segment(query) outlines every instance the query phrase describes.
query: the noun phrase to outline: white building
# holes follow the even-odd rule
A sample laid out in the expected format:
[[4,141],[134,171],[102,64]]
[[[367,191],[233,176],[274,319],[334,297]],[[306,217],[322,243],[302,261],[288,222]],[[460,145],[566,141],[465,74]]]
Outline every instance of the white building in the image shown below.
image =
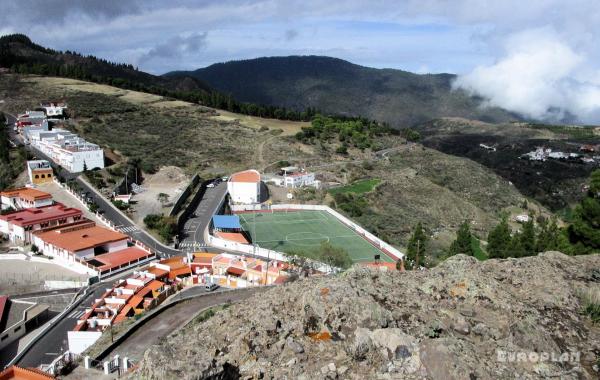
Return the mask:
[[280,173],[269,177],[269,182],[273,183],[278,186],[282,186],[288,188],[296,188],[308,186],[312,186],[318,188],[320,187],[320,181],[316,180],[314,173],[308,172],[301,170],[297,167],[291,166],[280,168]]
[[51,131],[33,130],[27,133],[25,137],[27,141],[47,155],[55,162],[70,172],[81,172],[84,168],[84,164],[89,169],[100,168],[104,168],[104,156],[103,151],[98,145],[90,143],[65,129],[55,128]]
[[0,197],[2,205],[2,209],[12,208],[16,210],[20,210],[30,208],[36,208],[53,205],[52,195],[48,193],[36,189],[24,187],[26,188],[18,188],[0,192]]
[[230,195],[231,201],[234,204],[250,204],[259,203],[260,195],[260,186],[261,180],[260,173],[255,170],[247,170],[245,171],[236,173],[231,176],[228,181],[228,191]]
[[45,110],[44,111],[46,116],[49,117],[63,117],[64,115],[64,110],[68,108],[66,104],[62,102],[50,102],[48,103],[40,103],[40,107]]

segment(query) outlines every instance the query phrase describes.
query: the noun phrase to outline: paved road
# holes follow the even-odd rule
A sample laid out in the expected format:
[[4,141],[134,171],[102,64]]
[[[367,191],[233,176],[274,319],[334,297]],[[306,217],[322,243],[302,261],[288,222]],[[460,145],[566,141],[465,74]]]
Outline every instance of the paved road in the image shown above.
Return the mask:
[[[130,219],[121,213],[104,197],[94,188],[80,177],[78,173],[70,173],[65,170],[62,171],[66,179],[75,179],[82,189],[82,192],[87,192],[88,194],[105,214],[105,217],[112,221],[120,231],[150,247],[155,250],[160,257],[169,257],[179,255],[184,255],[181,251],[164,245],[146,232],[137,227]],[[52,160],[42,152],[36,148],[30,145],[25,145],[36,157],[47,160],[52,162]],[[9,138],[14,142],[18,144],[23,144],[21,137],[15,133],[12,127],[9,127]],[[13,125],[17,119],[12,115],[6,113],[9,125]]]
[[198,246],[204,246],[207,244],[204,240],[203,232],[210,222],[213,215],[227,192],[227,185],[225,181],[213,188],[207,188],[205,193],[191,217],[186,222],[184,225],[183,238],[179,245],[179,248],[185,250],[191,249]]
[[61,353],[68,349],[67,332],[73,328],[76,324],[77,319],[84,313],[85,309],[91,305],[96,298],[106,291],[106,288],[110,287],[110,283],[98,283],[93,289],[78,305],[75,309],[67,314],[66,317],[59,321],[40,339],[36,343],[17,363],[19,366],[28,367],[36,367],[42,364],[48,364]]
[[[248,298],[257,292],[269,289],[262,287],[225,291],[202,296],[185,301],[173,306],[155,317],[146,324],[142,326],[111,352],[107,357],[112,357],[117,354],[121,356],[130,358],[137,362],[143,357],[143,353],[152,345],[158,343],[159,339],[169,334],[186,325],[194,316],[198,312],[203,309],[228,302],[237,302]],[[198,288],[200,293],[203,292],[202,288]]]

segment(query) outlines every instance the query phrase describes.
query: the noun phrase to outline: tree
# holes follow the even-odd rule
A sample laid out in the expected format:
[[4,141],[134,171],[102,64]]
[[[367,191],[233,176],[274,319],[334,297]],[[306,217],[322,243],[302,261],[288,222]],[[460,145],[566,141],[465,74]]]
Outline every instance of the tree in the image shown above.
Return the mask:
[[506,258],[510,256],[511,244],[511,233],[507,218],[505,215],[497,226],[489,232],[487,241],[488,239],[487,251],[489,258]]
[[169,199],[169,195],[161,192],[157,195],[157,199],[163,206],[164,208],[165,203],[167,203]]
[[534,224],[533,217],[530,215],[527,222],[523,223],[523,227],[521,232],[519,235],[519,243],[522,255],[523,256],[530,256],[536,254],[536,240]]
[[427,237],[420,221],[415,227],[412,235],[409,241],[407,249],[406,259],[406,265],[409,269],[413,269],[417,268],[425,262],[425,255],[426,249]]
[[327,241],[321,243],[319,250],[319,259],[323,262],[335,267],[345,269],[349,268],[352,264],[352,260],[348,254],[344,249],[334,246]]
[[31,252],[34,252],[32,253],[37,254],[39,252],[39,248],[36,246],[38,245],[32,244],[31,249],[30,248]]
[[88,168],[86,163],[84,160],[83,165],[83,172],[87,174],[88,170]]
[[567,229],[570,242],[575,246],[575,253],[582,254],[597,251],[600,247],[600,170],[595,170],[590,177],[590,184],[587,196],[575,207],[572,224]]
[[456,240],[452,243],[449,249],[450,255],[455,255],[460,253],[465,254],[470,256],[474,256],[474,251],[472,245],[472,241],[473,237],[470,231],[470,226],[469,222],[465,220],[460,226],[458,231]]

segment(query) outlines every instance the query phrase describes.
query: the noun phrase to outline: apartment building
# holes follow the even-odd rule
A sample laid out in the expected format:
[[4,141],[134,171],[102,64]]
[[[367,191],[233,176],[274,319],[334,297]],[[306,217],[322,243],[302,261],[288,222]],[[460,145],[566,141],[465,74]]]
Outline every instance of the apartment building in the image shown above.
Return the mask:
[[58,164],[70,172],[82,172],[86,166],[90,170],[96,168],[104,168],[104,155],[103,151],[98,145],[88,142],[82,138],[66,130],[58,128],[55,128],[50,131],[38,130],[32,130],[27,133],[25,140],[40,150]]

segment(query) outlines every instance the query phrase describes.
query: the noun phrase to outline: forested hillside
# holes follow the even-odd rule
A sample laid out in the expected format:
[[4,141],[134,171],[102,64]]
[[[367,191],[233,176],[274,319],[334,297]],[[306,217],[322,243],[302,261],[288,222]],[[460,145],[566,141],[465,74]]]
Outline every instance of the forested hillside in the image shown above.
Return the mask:
[[165,77],[152,75],[139,70],[130,64],[109,62],[108,60],[89,55],[84,56],[76,52],[68,51],[63,52],[47,48],[34,43],[26,36],[22,34],[14,34],[0,37],[0,67],[9,68],[13,73],[63,77],[111,85],[125,89],[145,92],[177,99],[248,115],[287,120],[309,120],[316,111],[310,108],[294,110],[274,106],[237,101],[231,94],[226,95],[212,88],[200,80],[188,75],[182,75],[174,77]]
[[290,56],[261,58],[216,64],[191,72],[172,72],[164,75],[168,78],[178,78],[190,76],[205,82],[214,88],[241,101],[285,107],[297,110],[313,107],[324,113],[351,116],[361,116],[389,123],[394,127],[401,128],[438,117],[457,116],[492,122],[497,122],[518,119],[520,117],[498,108],[481,108],[481,99],[470,96],[463,91],[451,90],[455,74],[434,74],[420,75],[395,69],[377,69],[360,66],[340,59],[317,56]]

